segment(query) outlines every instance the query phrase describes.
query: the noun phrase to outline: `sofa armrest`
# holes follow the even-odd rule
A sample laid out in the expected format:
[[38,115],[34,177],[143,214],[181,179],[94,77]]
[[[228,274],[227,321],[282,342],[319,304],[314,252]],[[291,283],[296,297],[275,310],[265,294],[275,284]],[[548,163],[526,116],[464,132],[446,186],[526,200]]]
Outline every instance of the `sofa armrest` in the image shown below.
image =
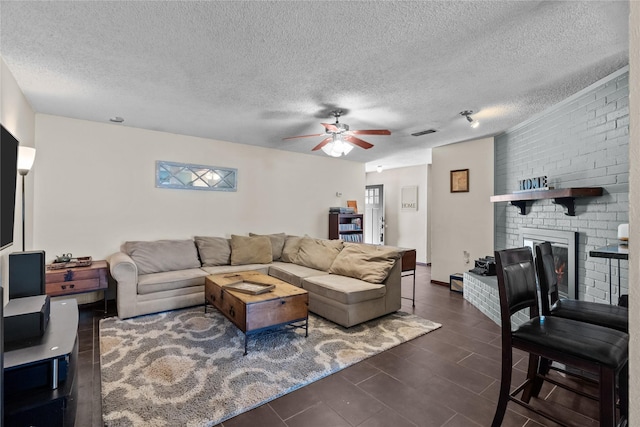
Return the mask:
[[399,258],[393,266],[383,284],[386,286],[386,309],[388,313],[395,312],[401,308],[401,282],[402,258]]
[[117,252],[107,258],[109,263],[111,276],[117,281],[117,291],[116,298],[118,317],[123,318],[132,317],[136,315],[136,307],[138,276],[138,270],[136,265],[130,256],[122,252]]

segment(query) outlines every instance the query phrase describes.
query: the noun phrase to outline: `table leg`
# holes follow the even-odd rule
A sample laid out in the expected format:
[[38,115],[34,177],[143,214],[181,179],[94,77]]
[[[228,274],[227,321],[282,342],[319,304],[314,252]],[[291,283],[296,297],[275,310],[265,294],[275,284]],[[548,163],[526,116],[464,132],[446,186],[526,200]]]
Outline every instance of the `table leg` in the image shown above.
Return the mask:
[[610,304],[612,304],[612,275],[611,262],[611,258],[609,258],[609,294]]
[[52,365],[51,376],[52,374],[51,381],[51,389],[55,391],[58,387],[58,373],[59,365],[58,358],[54,358],[52,361]]
[[415,275],[415,271],[414,269],[413,280],[413,290],[412,307],[416,308],[415,307]]
[[305,326],[305,337],[308,337],[308,333],[309,321],[307,316]]
[[[415,272],[416,270],[414,268],[413,273],[414,274],[408,274],[402,275],[402,272],[401,275],[401,280],[405,277],[413,276],[413,291],[412,298],[404,297],[401,296],[402,299],[411,299],[412,301],[412,307],[415,307]],[[407,270],[405,271],[409,271],[411,270]]]
[[243,356],[246,356],[248,353],[248,336],[245,332],[244,347],[244,352]]
[[620,268],[620,259],[617,259],[618,269],[618,295],[619,299],[621,295],[621,285]]

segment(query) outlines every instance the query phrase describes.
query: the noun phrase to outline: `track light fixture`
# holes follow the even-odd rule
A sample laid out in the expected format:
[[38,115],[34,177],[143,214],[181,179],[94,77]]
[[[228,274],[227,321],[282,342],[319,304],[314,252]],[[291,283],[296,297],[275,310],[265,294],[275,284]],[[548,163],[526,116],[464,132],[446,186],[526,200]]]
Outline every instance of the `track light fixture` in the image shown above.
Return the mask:
[[473,112],[472,110],[466,110],[461,112],[460,111],[460,115],[464,116],[470,124],[471,129],[472,128],[476,128],[478,127],[480,123],[476,120],[469,116],[474,113]]

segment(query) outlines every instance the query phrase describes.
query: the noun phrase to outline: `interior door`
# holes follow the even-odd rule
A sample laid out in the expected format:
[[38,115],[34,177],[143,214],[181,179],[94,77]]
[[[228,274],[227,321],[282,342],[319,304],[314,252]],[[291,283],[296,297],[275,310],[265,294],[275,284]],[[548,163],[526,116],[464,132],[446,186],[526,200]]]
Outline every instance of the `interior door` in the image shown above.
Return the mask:
[[364,235],[365,243],[384,245],[384,229],[384,198],[383,185],[370,185],[366,186],[365,195],[365,213],[364,217],[365,221],[364,230]]

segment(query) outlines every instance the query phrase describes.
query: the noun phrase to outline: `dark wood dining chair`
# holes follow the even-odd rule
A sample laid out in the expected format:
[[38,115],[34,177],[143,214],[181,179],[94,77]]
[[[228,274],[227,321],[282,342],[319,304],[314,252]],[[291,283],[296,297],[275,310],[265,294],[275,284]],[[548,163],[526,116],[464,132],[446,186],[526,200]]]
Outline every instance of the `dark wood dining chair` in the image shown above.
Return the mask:
[[[578,300],[560,298],[555,262],[551,242],[543,242],[535,246],[536,256],[535,261],[541,300],[541,313],[546,316],[555,316],[570,319],[602,326],[628,333],[628,308],[609,304]],[[619,382],[619,388],[621,413],[628,413],[628,367],[620,373]],[[540,362],[539,373],[546,375],[552,367],[551,361],[543,358]],[[538,381],[532,392],[532,396],[536,397],[540,393],[541,381]],[[563,368],[554,368],[559,371],[564,372]]]
[[[598,378],[599,417],[601,427],[616,427],[616,379],[619,373],[626,368],[628,360],[628,345],[629,337],[627,333],[597,325],[553,316],[540,316],[539,312],[535,270],[531,249],[526,247],[495,252],[500,303],[502,344],[502,366],[500,392],[492,427],[500,427],[510,400],[562,426],[568,425],[550,413],[529,404],[535,382],[539,380],[549,380],[538,372],[540,357],[570,366],[588,373]],[[512,351],[515,347],[530,354],[526,381],[510,393],[513,360]],[[514,328],[511,321],[512,315],[524,309],[529,309],[530,319]],[[621,421],[626,417],[622,414]]]
[[551,243],[545,242],[536,246],[536,270],[540,288],[541,300],[541,313],[546,316],[554,316],[566,318],[616,329],[628,333],[628,308],[609,304],[569,299],[559,298],[557,277]]

